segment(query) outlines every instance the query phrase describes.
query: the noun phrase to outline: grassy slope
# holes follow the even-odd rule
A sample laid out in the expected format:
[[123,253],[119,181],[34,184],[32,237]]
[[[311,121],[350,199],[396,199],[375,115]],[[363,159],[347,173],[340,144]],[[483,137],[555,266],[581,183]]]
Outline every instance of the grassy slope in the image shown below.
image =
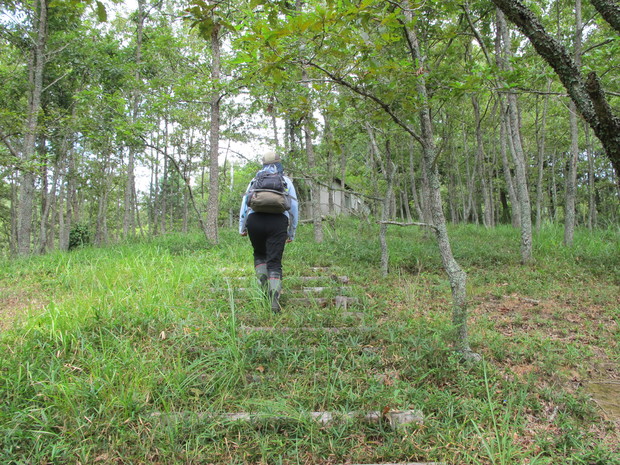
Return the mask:
[[[104,249],[90,249],[0,264],[0,444],[0,463],[367,463],[409,461],[444,461],[448,463],[529,463],[620,464],[619,422],[607,419],[585,389],[590,379],[620,379],[619,321],[620,317],[620,239],[618,231],[578,232],[573,249],[561,248],[561,230],[548,229],[535,237],[536,264],[525,267],[518,264],[518,232],[506,227],[490,231],[471,226],[456,227],[451,234],[456,257],[469,274],[470,330],[473,348],[485,356],[486,362],[476,366],[463,365],[445,341],[450,331],[450,290],[432,237],[414,229],[390,229],[392,275],[384,280],[378,273],[379,252],[375,227],[346,221],[328,232],[324,245],[312,244],[310,227],[301,231],[298,240],[286,247],[285,288],[300,287],[299,276],[318,273],[311,266],[331,267],[327,274],[348,275],[366,325],[373,331],[264,333],[244,334],[240,325],[292,327],[353,325],[339,310],[289,306],[282,316],[272,316],[256,291],[238,301],[232,289],[244,283],[226,278],[252,276],[250,245],[231,231],[223,231],[222,245],[209,249],[199,236],[174,236]],[[389,410],[422,409],[426,422],[394,432],[385,425],[365,425],[354,422],[324,427],[299,417],[302,411]],[[288,416],[279,422],[234,423],[190,413],[239,411]],[[183,418],[156,415],[183,412]]]

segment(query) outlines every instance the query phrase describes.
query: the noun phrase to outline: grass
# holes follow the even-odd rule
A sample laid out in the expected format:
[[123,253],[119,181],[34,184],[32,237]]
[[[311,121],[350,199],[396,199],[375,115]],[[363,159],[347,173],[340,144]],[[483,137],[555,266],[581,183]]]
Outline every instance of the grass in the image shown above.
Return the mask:
[[[620,377],[619,327],[620,239],[618,231],[577,231],[573,248],[561,247],[562,230],[546,228],[535,236],[535,264],[519,266],[518,232],[508,226],[490,230],[472,225],[451,228],[455,256],[468,273],[471,344],[486,360],[478,365],[465,365],[449,346],[451,302],[450,291],[433,238],[418,229],[392,228],[389,232],[391,274],[381,278],[377,229],[342,219],[320,245],[313,244],[311,227],[301,229],[298,239],[287,246],[284,265],[286,298],[302,285],[300,275],[326,275],[322,283],[339,286],[328,278],[330,274],[350,276],[349,295],[359,299],[352,311],[364,313],[361,321],[344,317],[340,310],[312,305],[289,305],[281,315],[272,315],[258,290],[241,293],[234,288],[251,287],[252,265],[250,244],[230,230],[222,230],[220,246],[207,246],[199,235],[174,235],[101,249],[92,248],[0,263],[0,311],[4,319],[0,340],[0,462],[18,464],[45,463],[155,464],[226,463],[321,464],[401,462],[443,462],[451,464],[620,464],[619,423],[603,413],[584,390],[589,380]],[[367,424],[351,421],[323,427],[303,414],[312,411],[379,411],[422,409],[425,423],[394,430],[385,424]],[[361,324],[373,330],[248,332],[243,326],[304,327],[347,327]],[[254,422],[234,422],[217,415],[224,412],[250,412],[260,416]],[[330,267],[327,271],[311,270],[313,266]]]

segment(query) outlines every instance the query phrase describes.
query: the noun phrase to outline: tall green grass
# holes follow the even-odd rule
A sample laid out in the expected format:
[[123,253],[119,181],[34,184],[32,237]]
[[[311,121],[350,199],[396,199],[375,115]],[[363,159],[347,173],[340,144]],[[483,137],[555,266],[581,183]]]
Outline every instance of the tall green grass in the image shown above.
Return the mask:
[[[618,321],[619,259],[620,241],[616,231],[577,231],[573,248],[562,248],[560,229],[544,229],[535,236],[535,265],[519,266],[518,231],[505,227],[489,230],[471,225],[450,228],[456,258],[468,272],[472,345],[487,358],[483,365],[463,365],[447,343],[450,327],[450,291],[433,237],[417,229],[389,228],[391,276],[381,278],[377,227],[340,219],[320,246],[312,242],[310,228],[303,228],[284,253],[285,298],[291,298],[301,275],[324,274],[327,285],[331,274],[350,276],[350,294],[360,299],[355,311],[365,314],[361,322],[344,318],[339,310],[310,305],[288,305],[282,315],[272,315],[258,290],[241,293],[234,289],[254,286],[250,243],[230,230],[222,230],[220,245],[208,246],[200,235],[174,235],[98,249],[92,248],[0,263],[0,287],[9,294],[30,297],[35,304],[21,308],[20,317],[0,334],[0,463],[361,463],[442,461],[455,464],[518,463],[620,463],[614,428],[596,433],[601,420],[595,405],[569,381],[575,372],[585,374],[601,352],[618,369],[618,331],[584,320],[576,333],[565,317],[594,307],[603,321]],[[303,414],[312,411],[371,411],[422,409],[425,423],[393,431],[388,425],[353,422],[321,427]],[[509,332],[493,314],[479,309],[508,295],[557,303],[509,316]],[[304,327],[346,327],[359,324],[373,330],[249,332],[243,326]],[[251,412],[260,416],[255,422],[232,422],[218,415],[225,412]],[[528,377],[515,375],[513,368],[531,365]],[[329,267],[329,272],[313,271],[313,266]]]

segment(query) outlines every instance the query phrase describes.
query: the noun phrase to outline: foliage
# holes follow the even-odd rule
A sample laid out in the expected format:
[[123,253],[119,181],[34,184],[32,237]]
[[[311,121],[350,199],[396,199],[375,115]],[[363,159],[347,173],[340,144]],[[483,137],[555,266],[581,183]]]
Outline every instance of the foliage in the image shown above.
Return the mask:
[[69,234],[69,240],[68,249],[71,250],[93,244],[92,243],[92,233],[91,229],[89,225],[84,223],[76,223],[73,224]]

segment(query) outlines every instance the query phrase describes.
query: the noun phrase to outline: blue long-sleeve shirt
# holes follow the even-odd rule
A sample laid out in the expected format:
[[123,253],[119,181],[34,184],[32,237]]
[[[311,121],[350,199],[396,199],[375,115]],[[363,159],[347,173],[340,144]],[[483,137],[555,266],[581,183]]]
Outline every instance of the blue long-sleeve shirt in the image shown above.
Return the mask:
[[[289,218],[287,234],[289,239],[292,240],[295,238],[299,215],[299,207],[295,188],[291,179],[284,175],[283,177],[287,185],[288,193],[291,198],[291,209],[283,213]],[[254,212],[247,204],[247,197],[250,186],[254,180],[252,180],[248,186],[241,202],[239,217],[239,233],[242,234],[246,231],[246,227],[247,217]],[[266,171],[274,173],[278,171],[275,165],[266,165],[261,171]]]

